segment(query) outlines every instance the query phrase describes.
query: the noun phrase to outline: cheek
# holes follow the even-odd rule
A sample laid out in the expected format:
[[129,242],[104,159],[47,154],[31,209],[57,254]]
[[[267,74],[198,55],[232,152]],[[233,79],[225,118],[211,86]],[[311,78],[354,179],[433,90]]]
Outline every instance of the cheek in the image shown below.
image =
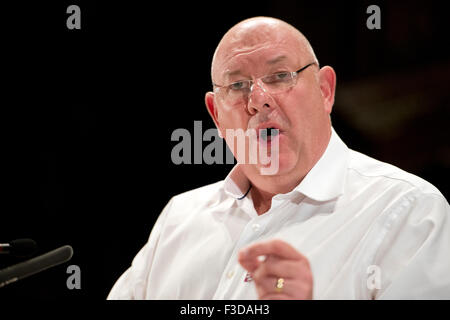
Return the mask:
[[324,110],[320,106],[320,101],[314,91],[314,88],[301,88],[289,94],[283,102],[285,112],[291,123],[292,127],[298,130],[302,131],[308,128],[313,127],[318,118],[322,117]]
[[222,111],[218,113],[218,121],[220,126],[222,130],[231,129],[236,129],[241,128],[245,130],[247,128],[248,120],[248,119],[243,111],[236,108],[232,110],[222,110]]

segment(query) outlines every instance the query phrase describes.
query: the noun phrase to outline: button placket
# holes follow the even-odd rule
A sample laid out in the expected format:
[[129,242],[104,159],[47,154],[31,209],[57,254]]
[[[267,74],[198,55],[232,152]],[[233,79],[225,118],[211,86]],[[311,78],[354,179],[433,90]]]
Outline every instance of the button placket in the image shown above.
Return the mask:
[[217,290],[215,294],[215,298],[223,299],[239,284],[236,282],[243,283],[247,272],[240,265],[238,261],[238,253],[241,248],[245,247],[259,238],[262,233],[263,229],[263,225],[260,221],[262,217],[258,216],[248,221],[236,244],[229,261],[225,269],[219,285]]
[[234,276],[235,272],[235,270],[233,269],[231,270],[227,273],[227,278],[230,279]]

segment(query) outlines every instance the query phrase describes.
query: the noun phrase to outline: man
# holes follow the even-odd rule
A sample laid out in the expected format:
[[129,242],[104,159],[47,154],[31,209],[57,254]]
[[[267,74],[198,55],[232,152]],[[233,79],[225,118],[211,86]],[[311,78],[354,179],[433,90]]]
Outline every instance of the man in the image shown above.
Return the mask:
[[[329,65],[321,68],[307,39],[291,25],[273,18],[259,17],[242,21],[227,32],[219,43],[212,61],[212,79],[215,91],[206,93],[206,106],[220,134],[227,142],[236,157],[238,150],[227,130],[275,129],[271,134],[260,130],[256,137],[259,148],[277,156],[277,171],[271,174],[261,174],[267,163],[238,162],[225,180],[173,197],[160,215],[152,231],[148,242],[136,256],[131,267],[118,279],[108,299],[383,299],[450,298],[450,206],[440,192],[428,182],[392,166],[348,149],[331,127],[330,115],[334,101],[336,78],[334,70]],[[247,142],[244,150],[250,150]]]

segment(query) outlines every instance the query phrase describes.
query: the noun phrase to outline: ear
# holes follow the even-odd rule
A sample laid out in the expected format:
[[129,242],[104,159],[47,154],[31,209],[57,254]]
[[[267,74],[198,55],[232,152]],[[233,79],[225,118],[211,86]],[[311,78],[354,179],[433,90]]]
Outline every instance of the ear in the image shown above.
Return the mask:
[[322,95],[324,99],[324,106],[326,111],[330,114],[334,103],[335,92],[336,86],[336,76],[335,72],[332,67],[328,66],[324,66],[326,67],[321,68],[319,72],[319,76],[320,88]]
[[205,96],[205,104],[208,111],[215,125],[218,130],[218,134],[222,139],[223,137],[219,124],[218,119],[218,111],[216,106],[214,102],[214,93],[212,92],[207,92]]

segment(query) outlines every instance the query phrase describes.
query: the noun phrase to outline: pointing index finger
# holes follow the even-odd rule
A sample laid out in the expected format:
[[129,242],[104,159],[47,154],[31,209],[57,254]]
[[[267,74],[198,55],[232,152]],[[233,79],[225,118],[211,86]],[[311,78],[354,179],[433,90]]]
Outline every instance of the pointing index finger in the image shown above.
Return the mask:
[[242,250],[240,257],[241,260],[255,260],[258,256],[269,255],[275,255],[283,259],[296,260],[300,260],[305,257],[296,250],[296,249],[286,242],[281,240],[276,239],[271,241],[261,242],[255,243],[246,248]]

